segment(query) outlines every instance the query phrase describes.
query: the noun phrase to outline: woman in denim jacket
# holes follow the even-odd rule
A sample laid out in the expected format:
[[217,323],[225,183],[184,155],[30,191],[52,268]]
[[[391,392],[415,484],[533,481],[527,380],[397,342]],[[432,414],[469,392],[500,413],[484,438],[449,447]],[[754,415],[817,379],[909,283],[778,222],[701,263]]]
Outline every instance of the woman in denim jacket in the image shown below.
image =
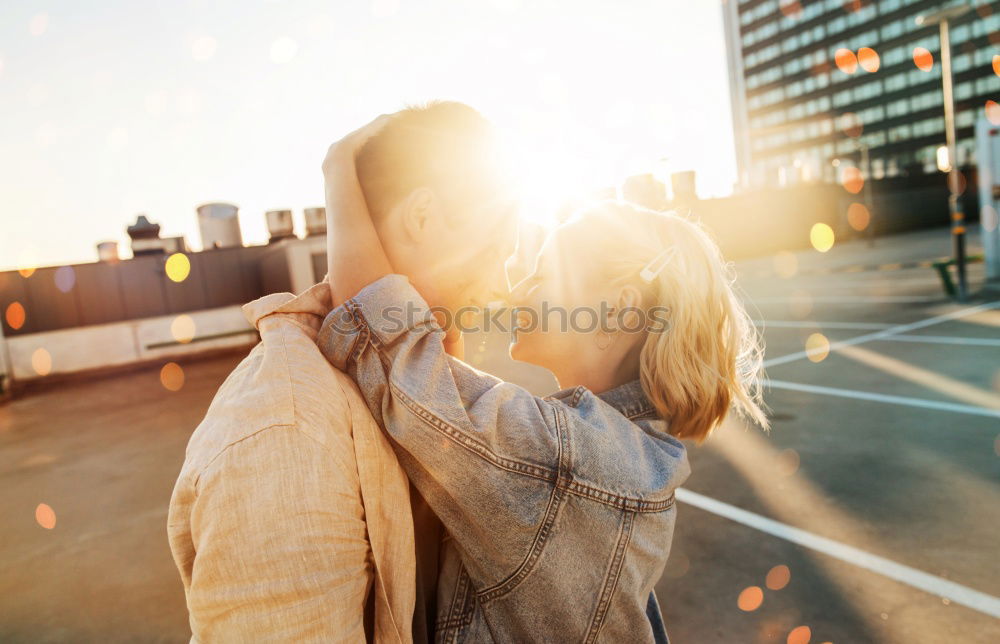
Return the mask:
[[[438,642],[667,642],[653,589],[667,561],[676,513],[673,492],[690,474],[683,439],[703,440],[732,407],[763,426],[768,424],[760,403],[761,346],[753,326],[734,293],[730,273],[713,241],[694,222],[620,203],[602,203],[579,214],[551,234],[539,254],[535,270],[512,291],[512,302],[523,310],[511,356],[549,368],[564,389],[544,399],[473,368],[446,352],[445,334],[426,302],[404,277],[393,273],[369,218],[352,161],[357,146],[378,126],[376,122],[332,146],[325,166],[331,234],[344,236],[339,243],[367,250],[371,262],[330,262],[335,293],[358,293],[329,313],[317,342],[330,361],[356,381],[376,419],[392,439],[402,466],[451,536],[444,546],[438,589],[436,636]],[[537,315],[544,305],[604,314],[595,330],[544,329]]]

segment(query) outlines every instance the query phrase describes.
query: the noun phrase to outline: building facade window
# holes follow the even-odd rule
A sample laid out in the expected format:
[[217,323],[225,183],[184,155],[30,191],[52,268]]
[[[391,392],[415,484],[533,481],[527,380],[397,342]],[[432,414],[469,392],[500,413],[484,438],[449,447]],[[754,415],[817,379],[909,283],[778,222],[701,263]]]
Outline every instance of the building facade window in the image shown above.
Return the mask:
[[[852,12],[842,0],[802,1],[796,12],[786,14],[777,0],[756,3],[738,2],[738,33],[728,30],[731,50],[741,53],[745,95],[740,103],[747,110],[745,144],[753,153],[740,169],[741,177],[789,181],[830,176],[832,158],[855,153],[858,142],[870,147],[879,176],[888,176],[936,161],[925,153],[944,143],[938,31],[916,25],[914,18],[933,4],[923,0],[869,0]],[[985,16],[973,11],[952,26],[953,70],[958,78],[955,87],[960,144],[971,150],[970,130],[976,118],[981,118],[983,100],[1000,96],[1000,78],[993,71],[993,56],[998,54],[996,36],[1000,31],[1000,8]],[[855,52],[861,47],[872,47],[880,54],[880,69],[872,74],[859,67],[853,74],[844,73],[835,65],[835,53],[841,46]],[[860,140],[852,139],[841,129],[841,114],[853,112],[864,126]],[[913,65],[913,48],[924,47],[933,54],[935,66],[926,73]],[[970,0],[970,4],[996,6],[996,0]]]

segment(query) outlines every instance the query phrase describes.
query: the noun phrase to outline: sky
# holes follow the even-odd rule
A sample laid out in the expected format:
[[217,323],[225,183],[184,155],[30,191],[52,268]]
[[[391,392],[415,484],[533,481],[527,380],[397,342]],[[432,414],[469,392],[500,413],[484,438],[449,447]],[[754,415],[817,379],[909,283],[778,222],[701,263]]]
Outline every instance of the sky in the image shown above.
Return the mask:
[[185,235],[190,248],[202,247],[194,207],[214,200],[238,204],[245,243],[266,242],[265,210],[292,208],[298,232],[304,230],[302,208],[323,204],[320,164],[328,144],[376,115],[429,99],[461,100],[478,109],[498,126],[525,179],[525,216],[545,221],[563,194],[615,184],[631,173],[696,170],[702,197],[728,194],[736,177],[720,2],[716,0],[476,0],[110,0],[100,3],[23,0],[4,3],[0,39],[0,269],[95,261],[97,241],[116,240],[128,256],[125,228],[140,212],[161,225],[161,236]]

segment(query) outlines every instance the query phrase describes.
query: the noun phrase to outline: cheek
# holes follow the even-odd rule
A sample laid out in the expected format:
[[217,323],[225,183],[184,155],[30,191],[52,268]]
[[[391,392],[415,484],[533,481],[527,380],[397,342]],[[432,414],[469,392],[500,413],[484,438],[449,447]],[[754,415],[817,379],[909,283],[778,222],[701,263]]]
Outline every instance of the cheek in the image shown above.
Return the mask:
[[551,329],[545,334],[539,330],[533,333],[518,333],[516,341],[510,345],[509,353],[512,359],[531,364],[556,372],[567,365],[579,360],[579,346],[571,334],[555,331]]
[[565,309],[566,307],[564,294],[551,282],[546,282],[534,290],[531,296],[531,305],[539,316],[541,316],[543,307],[551,312],[554,309]]
[[442,269],[454,269],[460,266],[462,262],[466,261],[469,253],[469,247],[468,240],[463,240],[455,231],[444,225],[439,225],[426,231],[421,252],[426,252],[429,256],[427,260]]
[[[559,305],[547,301],[547,306],[543,307],[544,299],[533,297],[531,303],[522,303],[519,308],[532,312],[530,314],[523,312],[518,315],[526,327],[517,331],[511,346],[511,357],[541,364],[551,364],[572,356],[573,335],[569,330],[562,314],[552,310]],[[547,321],[542,315],[544,311],[548,313]]]
[[567,311],[582,308],[588,308],[598,287],[583,280],[581,275],[574,271],[568,270],[562,270],[550,278],[544,283],[539,296],[549,303],[549,307],[558,307]]
[[[457,241],[453,242],[443,242],[436,245],[437,271],[439,279],[450,285],[474,288],[481,282],[485,282],[489,275],[491,266],[488,261],[484,261],[485,252],[479,251],[467,242]],[[498,267],[496,273],[501,276],[502,267]]]

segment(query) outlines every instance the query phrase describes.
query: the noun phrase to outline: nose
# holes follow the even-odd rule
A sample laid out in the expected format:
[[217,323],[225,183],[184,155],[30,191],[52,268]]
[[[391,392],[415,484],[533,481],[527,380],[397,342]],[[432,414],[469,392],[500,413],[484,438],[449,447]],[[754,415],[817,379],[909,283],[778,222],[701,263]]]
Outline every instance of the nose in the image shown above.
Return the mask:
[[527,264],[518,253],[514,253],[505,260],[504,265],[505,280],[509,290],[513,291],[514,287],[523,281],[526,276],[530,273],[530,269]]

